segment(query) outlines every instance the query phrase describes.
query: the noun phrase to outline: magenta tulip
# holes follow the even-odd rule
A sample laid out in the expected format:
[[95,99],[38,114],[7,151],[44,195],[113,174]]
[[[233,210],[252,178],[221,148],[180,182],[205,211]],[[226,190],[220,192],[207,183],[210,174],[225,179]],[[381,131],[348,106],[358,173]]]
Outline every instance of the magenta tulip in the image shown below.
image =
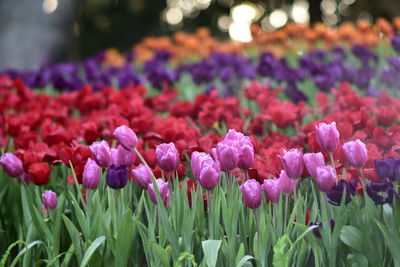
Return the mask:
[[262,199],[262,190],[261,186],[256,180],[252,179],[247,181],[242,185],[240,187],[241,192],[242,190],[242,198],[244,203],[246,207],[253,209],[255,209],[259,207],[261,203]]
[[[171,193],[169,187],[168,182],[164,182],[164,180],[160,178],[156,180],[156,181],[158,189],[159,192],[164,205],[167,207],[169,204],[171,196]],[[157,204],[157,200],[155,191],[153,183],[149,183],[148,186],[148,190],[150,198],[151,199],[153,203]]]
[[90,189],[95,189],[98,185],[100,181],[100,168],[95,161],[89,158],[86,163],[84,169],[82,182],[85,188]]
[[172,143],[166,143],[158,145],[156,149],[156,160],[161,169],[168,172],[170,171],[174,171],[178,166],[179,162],[179,153],[174,144],[174,143],[170,142]]
[[264,180],[263,185],[263,189],[266,195],[267,200],[268,200],[273,203],[275,203],[279,201],[281,190],[279,183],[277,179],[267,179],[269,180]]
[[137,146],[138,140],[138,139],[134,131],[128,127],[124,125],[115,129],[113,135],[114,133],[114,136],[126,150],[131,150]]
[[333,122],[329,124],[323,123],[317,124],[319,125],[315,127],[317,140],[321,148],[322,149],[327,152],[332,152],[336,151],[337,147],[338,147],[340,134],[336,127],[336,122]]
[[111,151],[111,165],[114,165],[115,167],[119,167],[123,166],[128,167],[132,166],[135,160],[136,156],[135,152],[131,150],[126,150],[124,147],[120,146],[116,147],[118,148],[112,148]]
[[293,194],[294,190],[294,186],[293,183],[296,183],[296,188],[298,185],[298,179],[294,180],[289,178],[284,170],[281,170],[280,175],[278,180],[277,178],[278,183],[278,187],[281,189],[282,193],[289,194]]
[[138,164],[140,165],[136,168],[132,170],[132,174],[135,182],[136,182],[144,189],[148,189],[148,185],[151,183],[152,175],[153,177],[151,170],[147,166],[143,164]]
[[302,175],[304,167],[303,155],[301,151],[297,149],[292,149],[288,151],[285,151],[284,155],[280,157],[282,164],[287,175],[292,179],[298,179]]
[[12,153],[6,153],[1,156],[0,160],[0,164],[5,172],[10,176],[14,177],[18,177],[23,174],[23,165],[21,160]]
[[325,166],[325,162],[324,159],[323,154],[319,152],[320,153],[305,153],[303,157],[306,168],[311,177],[316,178],[316,171],[317,167],[321,167]]
[[42,200],[43,204],[46,209],[55,209],[57,205],[57,197],[56,193],[50,190],[46,190],[42,195]]
[[354,167],[361,168],[364,166],[368,159],[368,152],[365,144],[358,139],[356,141],[352,141],[348,142],[343,145],[343,150],[346,157],[349,163]]
[[94,159],[98,165],[98,166],[106,168],[110,166],[111,164],[111,151],[109,146],[107,142],[106,141],[102,141],[100,142],[95,142],[90,145],[90,150],[92,154]]
[[320,191],[325,192],[329,192],[335,185],[336,179],[336,175],[334,170],[332,166],[325,166],[321,167],[317,167],[315,180],[318,187]]

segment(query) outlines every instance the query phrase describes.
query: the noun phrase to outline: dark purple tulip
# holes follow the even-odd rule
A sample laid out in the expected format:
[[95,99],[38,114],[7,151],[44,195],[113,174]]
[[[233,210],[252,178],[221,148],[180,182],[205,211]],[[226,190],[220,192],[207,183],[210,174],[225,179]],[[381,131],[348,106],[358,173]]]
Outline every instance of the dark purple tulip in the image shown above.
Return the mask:
[[400,53],[400,35],[397,35],[393,36],[391,40],[391,44],[393,48],[396,52]]
[[114,189],[120,189],[126,186],[126,185],[128,181],[128,174],[129,170],[126,166],[122,166],[118,167],[112,165],[107,169],[106,178],[106,182],[108,186]]
[[392,181],[399,181],[400,179],[400,158],[387,158],[385,159],[377,159],[374,161],[375,169],[380,179],[384,180],[388,179]]
[[[321,234],[319,228],[323,228],[323,223],[321,222],[311,222],[309,225],[309,226],[318,225],[318,227],[313,229],[312,232],[317,238],[321,238]],[[330,220],[331,232],[333,232],[335,224],[335,220],[331,219]]]
[[356,180],[348,181],[344,180],[340,180],[337,185],[334,186],[327,194],[327,199],[329,203],[333,205],[338,206],[340,205],[345,188],[346,188],[346,191],[345,204],[349,203],[351,200],[351,196],[355,196],[356,184],[357,184]]
[[390,181],[386,181],[384,182],[371,182],[366,186],[366,190],[370,198],[378,205],[382,205],[386,203],[392,204],[393,198],[395,191],[391,182]]

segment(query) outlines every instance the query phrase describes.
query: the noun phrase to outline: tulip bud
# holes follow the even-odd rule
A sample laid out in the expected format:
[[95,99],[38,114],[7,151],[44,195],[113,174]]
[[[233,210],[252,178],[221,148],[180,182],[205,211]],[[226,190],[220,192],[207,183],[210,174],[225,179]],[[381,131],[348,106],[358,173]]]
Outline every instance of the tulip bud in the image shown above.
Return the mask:
[[318,187],[320,191],[325,192],[329,192],[335,185],[336,179],[336,175],[334,170],[332,166],[325,166],[321,167],[317,167],[315,180]]
[[114,130],[114,136],[126,150],[131,150],[137,146],[138,140],[136,135],[134,131],[128,127],[124,125],[119,127]]
[[132,174],[134,178],[134,181],[138,183],[143,189],[148,189],[149,182],[151,184],[152,174],[151,170],[148,167],[143,164],[138,164],[140,165],[136,168],[132,170]]
[[276,179],[267,179],[269,180],[264,180],[263,185],[263,189],[266,195],[267,200],[271,201],[273,203],[277,203],[279,200],[281,192],[281,188],[279,186],[278,180]]
[[237,167],[239,160],[239,153],[238,149],[237,142],[233,141],[230,139],[224,139],[224,140],[218,143],[216,149],[216,155],[222,171],[230,171]]
[[238,143],[237,145],[239,156],[238,162],[237,166],[241,169],[248,169],[252,167],[254,159],[254,148],[253,144],[251,140],[248,136],[245,136],[241,133],[236,132],[234,129],[230,129],[227,134],[224,140],[228,139]]
[[292,149],[288,151],[285,151],[285,154],[281,157],[280,158],[285,171],[288,176],[292,179],[296,179],[300,178],[303,172],[304,165],[303,156],[303,155],[301,151],[297,149]]
[[107,142],[106,141],[103,141],[99,142],[95,142],[90,145],[90,150],[97,164],[101,167],[108,168],[111,164],[111,153],[110,148]]
[[55,209],[57,205],[57,197],[56,193],[50,190],[46,190],[42,195],[42,200],[43,204],[46,209]]
[[210,155],[203,152],[193,152],[191,158],[191,166],[194,179],[199,181],[200,183],[205,189],[210,190],[215,187],[218,183],[220,178],[220,167],[218,162],[214,161]]
[[106,178],[106,182],[108,186],[114,189],[120,189],[126,186],[126,185],[128,181],[128,174],[129,170],[126,166],[122,166],[118,167],[112,165],[107,169]]
[[118,148],[112,148],[111,151],[111,165],[113,165],[117,167],[124,166],[128,167],[132,166],[136,157],[135,152],[131,150],[126,150],[124,147],[120,146],[116,147]]
[[95,161],[89,158],[86,163],[84,169],[82,182],[85,188],[90,189],[95,189],[99,183],[100,181],[100,168]]
[[261,203],[262,199],[262,191],[261,186],[256,180],[252,179],[251,180],[247,180],[244,184],[240,186],[240,190],[242,191],[242,198],[244,203],[246,207],[253,209],[255,209],[259,207]]
[[337,147],[338,147],[340,134],[336,127],[336,122],[329,123],[331,124],[321,123],[315,127],[316,131],[316,135],[318,143],[323,150],[327,152],[332,152],[336,151]]
[[43,163],[36,162],[38,163],[33,163],[29,168],[28,173],[30,177],[32,182],[37,185],[41,185],[46,184],[49,182],[51,169],[48,164],[47,162]]
[[1,156],[0,160],[0,164],[5,172],[10,176],[14,177],[18,177],[23,174],[23,165],[21,160],[12,153],[6,153]]
[[356,141],[352,141],[348,142],[343,145],[343,150],[346,157],[349,163],[354,167],[361,168],[364,166],[368,159],[368,152],[365,144],[358,139]]
[[179,161],[179,153],[174,144],[173,142],[166,144],[166,143],[158,145],[156,149],[156,160],[158,165],[165,171],[173,171],[178,167]]
[[320,153],[305,153],[303,157],[306,168],[311,177],[316,178],[316,171],[317,167],[321,167],[325,166],[325,162],[322,153],[318,152]]
[[388,158],[384,159],[375,159],[374,163],[376,172],[381,180],[385,180],[388,179],[392,181],[399,181],[400,179],[400,159],[398,158]]
[[282,192],[282,193],[289,194],[293,194],[295,188],[294,187],[293,183],[296,183],[296,188],[298,185],[298,179],[294,180],[289,178],[284,170],[281,170],[279,179],[278,180],[278,185]]
[[[159,193],[163,202],[166,207],[169,205],[171,194],[169,187],[168,182],[164,182],[163,179],[160,178],[156,180],[156,181]],[[149,183],[148,188],[149,196],[153,203],[157,204],[157,200],[155,191],[153,183]]]

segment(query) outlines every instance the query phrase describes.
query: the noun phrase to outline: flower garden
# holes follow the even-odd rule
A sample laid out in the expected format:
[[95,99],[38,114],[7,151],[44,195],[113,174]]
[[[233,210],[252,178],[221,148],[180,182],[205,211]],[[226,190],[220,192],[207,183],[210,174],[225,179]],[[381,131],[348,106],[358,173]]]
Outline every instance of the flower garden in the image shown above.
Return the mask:
[[83,61],[48,65],[34,71],[2,70],[0,76],[0,202],[0,266],[346,266],[400,266],[400,197],[398,185],[400,178],[400,34],[400,18],[390,22],[382,19],[371,25],[365,22],[345,23],[333,29],[319,24],[312,27],[292,23],[269,34],[256,25],[252,25],[253,42],[243,44],[213,39],[205,28],[191,34],[180,32],[171,37],[147,38],[124,54],[111,48]]

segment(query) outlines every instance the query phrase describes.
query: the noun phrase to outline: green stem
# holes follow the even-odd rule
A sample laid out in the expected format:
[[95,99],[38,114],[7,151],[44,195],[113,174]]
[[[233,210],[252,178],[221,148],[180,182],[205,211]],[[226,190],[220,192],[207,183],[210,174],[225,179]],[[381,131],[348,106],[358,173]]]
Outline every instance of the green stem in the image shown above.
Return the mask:
[[[143,164],[151,170],[151,168],[150,168],[145,160],[135,146],[134,150],[137,155]],[[151,172],[154,179],[158,179],[154,176],[153,172]]]
[[210,239],[212,239],[214,238],[214,234],[212,222],[211,213],[211,191],[209,190],[206,191],[207,197],[207,203],[208,219],[208,223]]

